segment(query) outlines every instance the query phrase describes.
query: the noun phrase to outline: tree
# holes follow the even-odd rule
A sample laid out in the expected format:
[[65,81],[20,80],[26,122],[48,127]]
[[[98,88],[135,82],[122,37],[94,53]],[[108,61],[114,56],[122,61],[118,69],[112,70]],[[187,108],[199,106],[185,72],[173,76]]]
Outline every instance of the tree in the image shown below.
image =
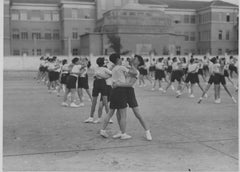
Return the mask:
[[111,47],[115,52],[116,53],[120,54],[121,52],[122,47],[120,37],[114,34],[109,34],[107,35],[109,40],[110,45],[110,49]]
[[121,51],[122,47],[121,43],[121,39],[118,35],[114,34],[108,34],[107,36],[109,40],[110,48],[114,50],[114,52],[122,55],[126,55],[130,52],[129,50]]

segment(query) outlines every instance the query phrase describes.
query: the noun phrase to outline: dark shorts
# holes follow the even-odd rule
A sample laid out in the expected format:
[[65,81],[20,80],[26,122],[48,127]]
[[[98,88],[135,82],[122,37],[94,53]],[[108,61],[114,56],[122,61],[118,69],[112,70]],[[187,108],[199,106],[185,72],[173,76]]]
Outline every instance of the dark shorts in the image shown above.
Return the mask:
[[60,80],[61,84],[67,84],[67,78],[69,75],[70,74],[65,74],[65,73],[61,75],[61,82]]
[[168,66],[166,70],[169,74],[170,73],[172,72],[172,66]]
[[77,77],[70,75],[68,76],[66,81],[67,81],[66,87],[69,89],[76,89],[77,79]]
[[214,82],[214,75],[210,75],[210,77],[208,81],[208,84],[213,84]]
[[79,77],[78,80],[78,88],[89,89],[88,78],[87,74],[85,77]]
[[214,74],[214,83],[215,85],[219,85],[221,82],[222,77],[221,76],[223,75],[218,74]]
[[203,67],[203,71],[207,72],[208,70],[209,72],[209,68],[208,65],[204,65]]
[[45,67],[41,66],[40,65],[39,70],[40,72],[44,72],[45,71]]
[[185,76],[186,75],[188,70],[188,68],[183,68],[183,72]]
[[54,70],[54,81],[55,81],[59,80],[60,72],[55,72]]
[[97,97],[99,94],[99,93],[103,96],[107,96],[107,87],[105,79],[95,79],[93,84],[93,88],[92,95],[93,97]]
[[192,84],[199,83],[198,73],[188,73],[187,77],[186,78],[185,83],[189,83],[190,82]]
[[223,75],[221,75],[220,82],[222,85],[226,85],[226,83],[225,76]]
[[[107,101],[110,102],[110,99],[112,88],[110,85],[107,85]],[[101,102],[103,99],[102,94],[100,100]]]
[[174,82],[176,79],[179,83],[181,81],[182,73],[180,70],[174,70],[173,72],[172,70],[171,78],[171,82]]
[[146,69],[140,68],[139,71],[140,74],[144,76],[146,76],[148,73]]
[[138,105],[135,94],[134,88],[130,87],[126,88],[125,87],[126,91],[127,103],[130,108],[134,108],[139,106]]
[[235,71],[236,72],[237,71],[237,67],[231,64],[229,66],[229,70],[231,71]]
[[203,75],[203,69],[199,69],[198,72],[199,75]]
[[164,70],[162,70],[156,69],[155,72],[155,80],[161,80],[166,77],[165,76]]
[[127,103],[126,88],[122,87],[118,87],[113,89],[112,90],[110,98],[110,109],[122,109],[127,108]]
[[150,72],[152,72],[156,70],[155,66],[150,66],[149,69]]
[[49,80],[50,82],[54,81],[55,77],[55,75],[54,71],[50,71],[48,72]]
[[224,75],[225,77],[229,77],[229,73],[228,70],[225,69],[224,71]]

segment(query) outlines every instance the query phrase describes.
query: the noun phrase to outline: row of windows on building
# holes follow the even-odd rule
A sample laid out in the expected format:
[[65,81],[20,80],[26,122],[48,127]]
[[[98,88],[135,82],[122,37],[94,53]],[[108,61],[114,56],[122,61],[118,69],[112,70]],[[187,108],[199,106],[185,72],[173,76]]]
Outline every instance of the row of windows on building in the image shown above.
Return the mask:
[[25,21],[29,20],[36,21],[59,21],[59,13],[56,11],[44,11],[36,10],[26,11],[28,10],[20,11],[15,10],[11,12],[11,20],[20,20]]
[[[198,23],[201,24],[206,23],[212,20],[212,14],[213,13],[209,12],[204,14],[199,14],[198,17]],[[231,22],[229,21],[233,20],[230,15],[230,13],[224,13],[220,12],[222,13],[215,13],[218,15],[217,19],[218,17],[218,21],[225,22]]]
[[26,49],[18,50],[20,49],[13,49],[12,55],[13,54],[14,56],[27,55],[25,56],[34,55],[39,55],[37,56],[44,55],[60,55],[60,50],[58,49],[34,49],[30,50]]
[[94,19],[95,17],[95,11],[92,9],[72,9],[72,15],[71,17],[75,19],[81,18],[81,19],[85,18],[83,19]]
[[32,40],[36,39],[40,40],[38,39],[53,40],[59,40],[60,38],[60,31],[57,29],[52,31],[47,29],[45,33],[38,32],[40,31],[35,31],[30,33],[26,31],[21,31],[20,33],[19,29],[13,29],[12,32],[12,39],[17,40],[29,40],[33,39]]
[[[211,32],[209,31],[201,31],[203,32],[198,32],[198,41],[210,41],[211,39]],[[224,34],[223,30],[219,30],[218,33],[218,40],[230,40],[230,31],[228,30],[225,31],[225,36],[224,38]],[[196,37],[195,32],[186,32],[182,33],[185,35],[185,41],[196,41]],[[181,32],[177,32],[175,33],[181,35]]]

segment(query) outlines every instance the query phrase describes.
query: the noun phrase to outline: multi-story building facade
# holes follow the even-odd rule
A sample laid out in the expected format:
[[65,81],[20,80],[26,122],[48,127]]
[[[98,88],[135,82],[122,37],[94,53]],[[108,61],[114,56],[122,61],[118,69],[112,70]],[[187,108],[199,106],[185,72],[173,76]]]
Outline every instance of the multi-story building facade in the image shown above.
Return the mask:
[[31,0],[4,0],[4,54],[7,55],[70,55],[87,55],[91,54],[95,55],[106,54],[112,51],[109,44],[109,35],[115,35],[119,37],[121,41],[122,49],[132,53],[145,54],[152,52],[159,54],[165,54],[169,53],[182,55],[191,53],[198,54],[204,54],[208,52],[212,54],[222,54],[236,51],[238,47],[238,6],[223,1],[215,0],[210,2],[196,1],[160,0],[43,0],[39,1]]

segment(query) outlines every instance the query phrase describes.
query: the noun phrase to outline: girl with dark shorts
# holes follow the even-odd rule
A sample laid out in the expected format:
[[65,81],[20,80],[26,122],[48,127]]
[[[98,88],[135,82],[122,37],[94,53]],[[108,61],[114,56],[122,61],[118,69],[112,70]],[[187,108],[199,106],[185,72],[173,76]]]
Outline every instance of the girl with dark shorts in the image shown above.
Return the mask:
[[76,91],[77,81],[79,73],[80,75],[81,67],[79,57],[78,59],[77,57],[72,60],[72,64],[70,65],[69,66],[69,70],[70,72],[68,77],[67,75],[66,84],[66,92],[65,92],[63,101],[62,106],[68,107],[69,106],[67,102],[68,94],[71,93],[71,100],[70,107],[79,107],[79,105],[76,105],[74,102],[74,98]]

